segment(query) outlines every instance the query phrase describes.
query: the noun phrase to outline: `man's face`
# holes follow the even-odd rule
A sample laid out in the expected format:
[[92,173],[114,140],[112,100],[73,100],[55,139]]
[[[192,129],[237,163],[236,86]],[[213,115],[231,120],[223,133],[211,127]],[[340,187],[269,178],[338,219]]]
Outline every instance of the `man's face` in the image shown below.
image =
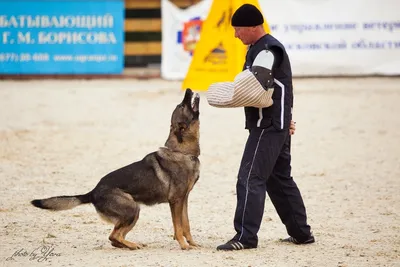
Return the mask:
[[235,33],[235,38],[239,38],[245,46],[246,45],[252,44],[254,37],[253,37],[255,29],[255,27],[234,27]]

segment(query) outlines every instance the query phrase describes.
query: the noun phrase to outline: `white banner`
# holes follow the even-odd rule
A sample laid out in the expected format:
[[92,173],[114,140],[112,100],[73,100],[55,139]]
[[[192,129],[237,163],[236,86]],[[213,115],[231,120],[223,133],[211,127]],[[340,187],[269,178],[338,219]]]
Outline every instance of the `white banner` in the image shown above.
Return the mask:
[[259,0],[263,13],[271,28],[271,34],[284,44],[290,57],[294,77],[295,76],[351,75],[368,75],[373,74],[396,75],[400,74],[400,0],[283,0],[277,1]]
[[[289,55],[294,76],[323,76],[346,75],[400,75],[400,0],[283,0],[277,1],[259,0],[259,4],[271,30],[271,34],[283,43]],[[164,79],[184,79],[191,61],[190,44],[191,38],[196,39],[196,31],[192,29],[190,34],[184,38],[182,34],[186,23],[195,17],[206,18],[213,0],[205,0],[185,10],[181,10],[166,0],[162,0],[162,55],[161,74]]]
[[180,9],[168,0],[162,0],[161,4],[162,14],[162,50],[161,73],[161,77],[165,79],[176,80],[182,80],[185,76],[189,67],[195,45],[200,36],[201,24],[206,18],[213,0],[204,0],[186,9]]

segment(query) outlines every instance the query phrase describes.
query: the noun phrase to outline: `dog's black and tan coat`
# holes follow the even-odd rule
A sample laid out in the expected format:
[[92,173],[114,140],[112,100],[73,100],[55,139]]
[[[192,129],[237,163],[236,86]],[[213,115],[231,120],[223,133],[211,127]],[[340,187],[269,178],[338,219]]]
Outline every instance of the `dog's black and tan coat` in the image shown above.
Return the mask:
[[188,214],[188,195],[199,178],[200,163],[198,158],[200,154],[199,135],[199,95],[194,96],[192,90],[186,89],[183,101],[177,105],[172,114],[170,132],[164,147],[147,155],[141,160],[116,170],[103,177],[92,191],[83,195],[53,197],[45,199],[38,199],[30,202],[35,206],[43,209],[58,210],[64,210],[73,208],[81,204],[92,203],[101,217],[115,225],[109,239],[114,247],[136,249],[143,248],[143,244],[128,241],[124,238],[134,226],[139,218],[140,204],[151,205],[162,203],[169,203],[174,227],[174,236],[183,250],[198,246],[191,235]]

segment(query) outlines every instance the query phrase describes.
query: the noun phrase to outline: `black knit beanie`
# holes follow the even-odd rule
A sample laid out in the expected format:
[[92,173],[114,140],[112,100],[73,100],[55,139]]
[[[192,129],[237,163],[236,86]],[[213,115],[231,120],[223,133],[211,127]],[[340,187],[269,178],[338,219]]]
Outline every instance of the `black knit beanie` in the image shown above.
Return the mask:
[[232,17],[231,24],[232,26],[241,27],[248,27],[257,26],[263,24],[264,22],[263,16],[259,10],[254,5],[248,4],[244,4],[238,8],[234,13]]

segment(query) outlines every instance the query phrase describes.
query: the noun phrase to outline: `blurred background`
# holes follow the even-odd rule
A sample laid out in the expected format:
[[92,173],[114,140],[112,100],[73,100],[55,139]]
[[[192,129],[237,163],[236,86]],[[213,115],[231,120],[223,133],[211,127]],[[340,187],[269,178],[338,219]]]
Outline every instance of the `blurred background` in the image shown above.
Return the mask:
[[[183,80],[188,73],[197,44],[200,40],[204,43],[210,43],[210,53],[219,46],[212,47],[214,41],[219,40],[222,45],[218,51],[229,59],[236,54],[231,51],[231,45],[226,45],[227,39],[233,38],[231,27],[220,27],[220,34],[212,36],[202,31],[203,26],[209,21],[217,18],[208,18],[212,9],[220,21],[220,25],[228,25],[233,11],[244,3],[252,3],[258,5],[264,14],[268,31],[284,44],[291,59],[294,76],[298,77],[396,75],[400,75],[400,21],[399,14],[400,2],[393,0],[354,0],[350,2],[343,0],[304,0],[300,1],[288,0],[276,1],[260,0],[256,1],[236,0],[224,1],[202,0],[89,0],[85,1],[45,0],[0,0],[0,75],[14,78],[26,75],[126,75],[174,80]],[[235,60],[228,68],[242,66],[243,58]],[[234,40],[234,46],[242,45]]]

